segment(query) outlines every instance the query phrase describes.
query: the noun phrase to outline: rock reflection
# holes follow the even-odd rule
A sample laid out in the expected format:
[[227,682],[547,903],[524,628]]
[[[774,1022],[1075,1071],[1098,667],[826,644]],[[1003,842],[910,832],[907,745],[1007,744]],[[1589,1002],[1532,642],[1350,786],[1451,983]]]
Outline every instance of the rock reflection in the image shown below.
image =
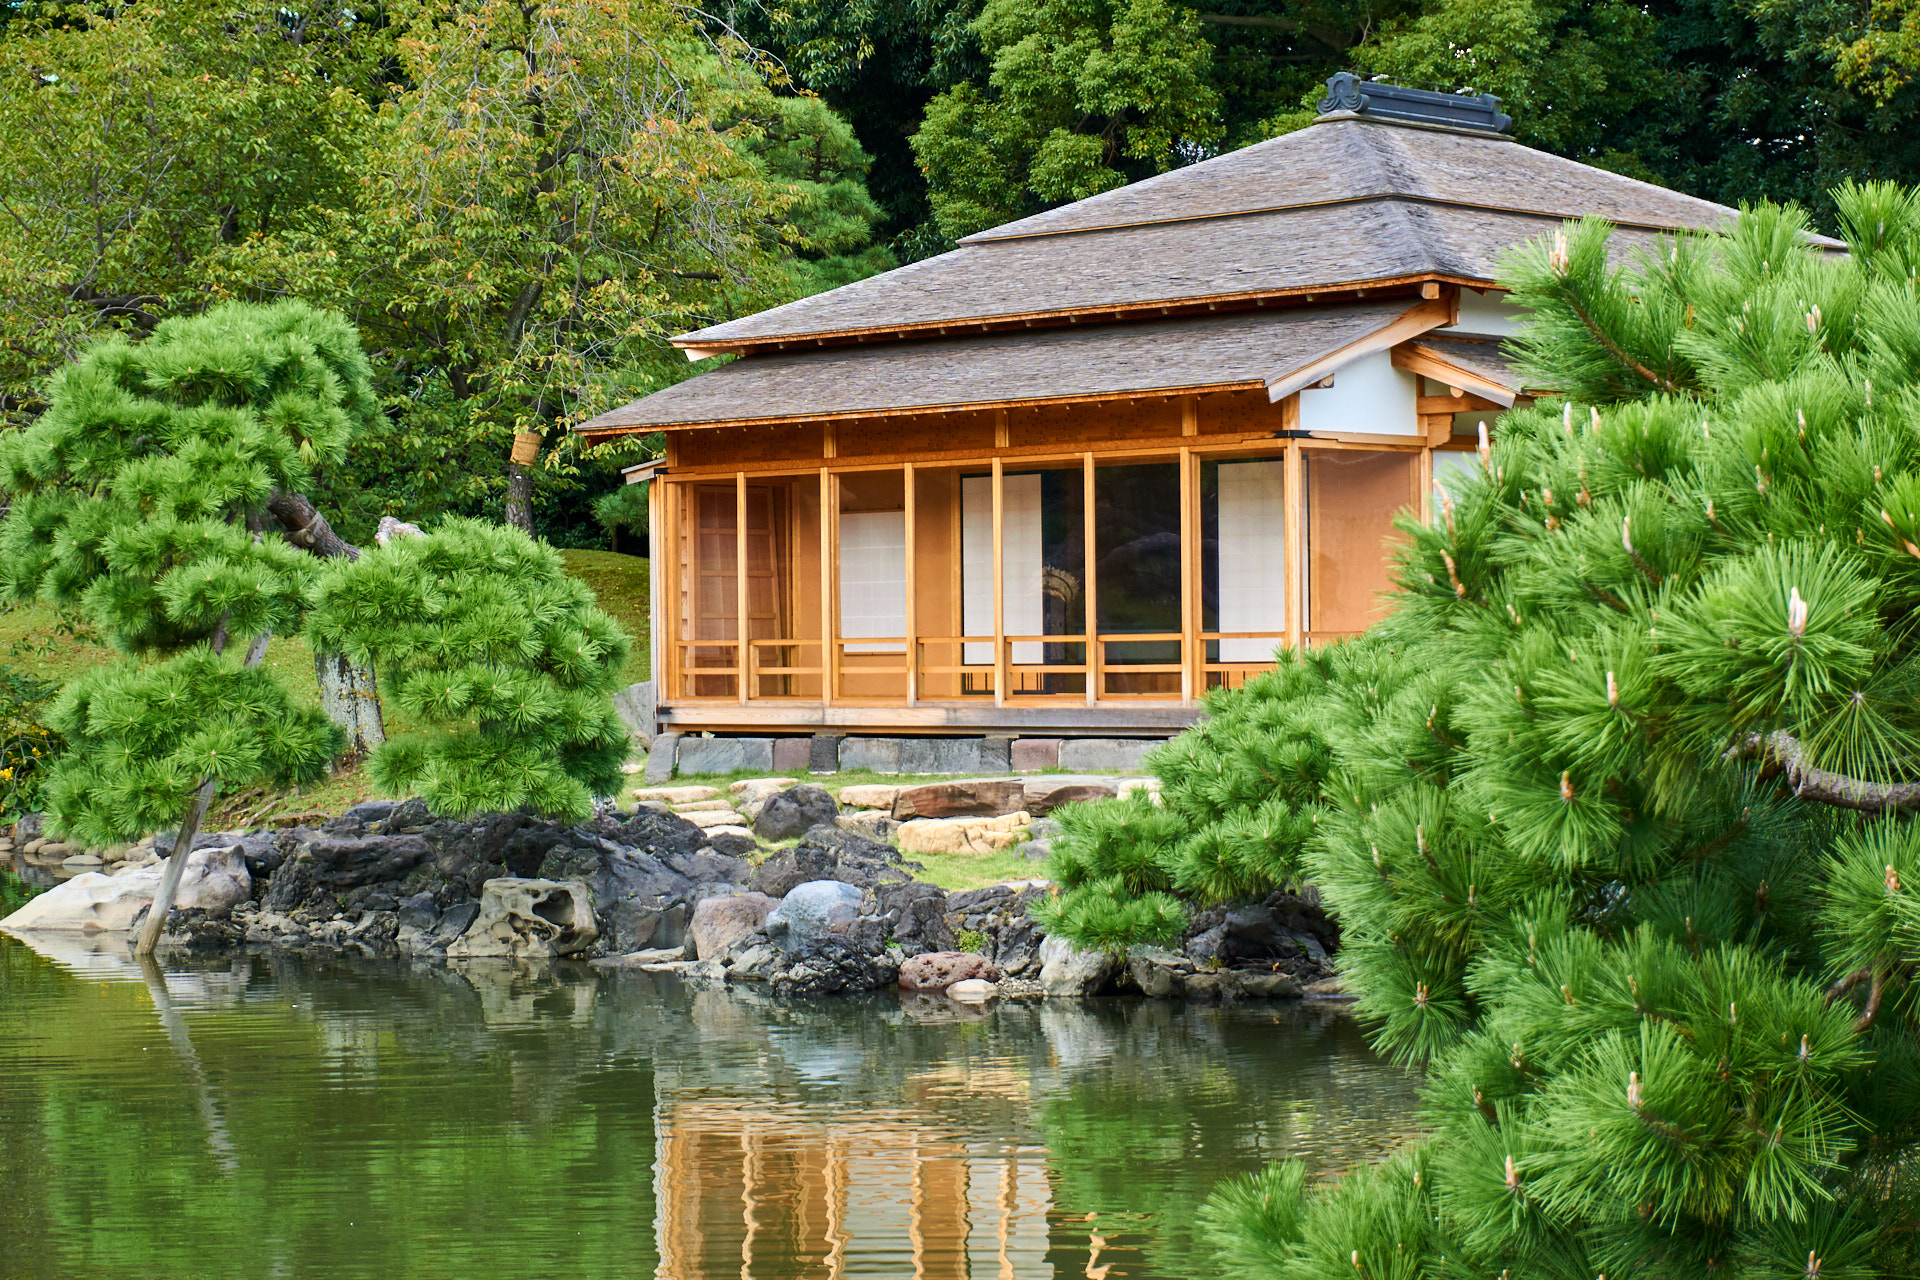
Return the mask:
[[[924,1278],[1189,1277],[1213,1272],[1194,1234],[1194,1210],[1217,1180],[1287,1155],[1330,1169],[1382,1155],[1405,1136],[1412,1083],[1368,1054],[1356,1027],[1338,1012],[1294,1006],[1207,1008],[1119,1001],[973,1007],[891,996],[803,1003],[686,987],[671,977],[574,965],[457,967],[264,955],[144,973],[120,951],[63,938],[45,961],[0,940],[0,1185],[31,1190],[0,1211],[0,1256],[23,1275],[486,1274],[765,1280],[852,1276]],[[157,1010],[171,1050],[172,1068],[142,1055]],[[177,1242],[176,1220],[196,1223],[192,1246]],[[114,1138],[124,1131],[144,1135],[130,1155]],[[119,1165],[137,1157],[142,1177],[118,1177]]]

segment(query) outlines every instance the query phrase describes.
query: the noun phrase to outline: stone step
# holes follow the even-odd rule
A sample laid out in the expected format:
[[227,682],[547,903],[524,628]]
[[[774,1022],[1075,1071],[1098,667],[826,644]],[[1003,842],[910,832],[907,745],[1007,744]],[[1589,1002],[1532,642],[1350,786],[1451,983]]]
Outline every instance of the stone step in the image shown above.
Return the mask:
[[1024,811],[995,817],[925,818],[906,821],[897,832],[899,849],[904,854],[984,854],[1004,851],[1018,845],[1024,837],[1029,817]]
[[938,818],[964,816],[998,816],[1022,811],[1025,801],[1024,782],[1016,777],[962,779],[902,788],[893,800],[892,817],[902,821],[917,818]]
[[638,788],[633,791],[633,798],[643,801],[653,801],[671,804],[684,804],[719,798],[722,794],[716,787],[702,785],[690,785],[675,787]]
[[740,815],[730,808],[684,812],[677,815],[705,830],[720,827],[738,827],[740,823]]

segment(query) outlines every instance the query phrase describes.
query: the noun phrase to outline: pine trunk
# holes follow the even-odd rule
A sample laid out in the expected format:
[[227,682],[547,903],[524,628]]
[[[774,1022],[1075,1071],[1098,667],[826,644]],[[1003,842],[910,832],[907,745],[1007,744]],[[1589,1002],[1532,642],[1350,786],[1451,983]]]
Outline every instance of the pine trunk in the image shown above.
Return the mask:
[[505,504],[505,522],[531,536],[535,535],[531,507],[533,483],[531,469],[516,462],[510,462],[508,468],[509,476]]
[[346,732],[348,741],[344,760],[359,761],[385,741],[382,711],[375,674],[371,669],[356,665],[344,654],[315,652],[315,666],[322,707],[329,718]]
[[135,956],[147,956],[152,954],[163,931],[193,846],[193,842],[207,811],[217,785],[216,779],[207,779],[195,792],[182,819],[172,852],[164,868],[161,880],[134,948]]

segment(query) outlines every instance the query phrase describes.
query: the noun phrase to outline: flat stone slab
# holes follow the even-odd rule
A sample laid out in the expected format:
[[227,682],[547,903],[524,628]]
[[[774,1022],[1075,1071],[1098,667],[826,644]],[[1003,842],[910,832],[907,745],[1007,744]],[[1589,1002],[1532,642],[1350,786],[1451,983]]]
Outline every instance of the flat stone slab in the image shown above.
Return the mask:
[[730,808],[680,812],[678,816],[706,831],[725,827],[739,828],[740,815]]
[[678,804],[671,806],[673,812],[683,815],[700,812],[721,811],[729,813],[735,813],[734,806],[727,799],[713,798]]
[[715,787],[698,785],[675,787],[644,788],[633,790],[635,800],[664,803],[670,805],[690,804],[701,801],[717,799],[722,793]]
[[844,807],[872,809],[891,809],[902,787],[896,785],[876,784],[860,784],[843,787],[838,794],[838,801]]
[[680,774],[723,774],[739,772],[773,773],[774,769],[774,738],[722,738],[684,737],[678,745],[677,770]]
[[1070,770],[1137,770],[1142,768],[1146,754],[1161,745],[1162,739],[1113,739],[1079,738],[1063,740],[1058,757],[1059,767]]
[[1025,801],[1024,782],[1016,777],[957,780],[903,788],[895,797],[891,815],[898,820],[967,816],[998,816],[1022,811]]
[[728,789],[731,794],[738,796],[746,794],[750,789],[772,793],[798,784],[795,777],[770,777],[738,780],[730,783]]

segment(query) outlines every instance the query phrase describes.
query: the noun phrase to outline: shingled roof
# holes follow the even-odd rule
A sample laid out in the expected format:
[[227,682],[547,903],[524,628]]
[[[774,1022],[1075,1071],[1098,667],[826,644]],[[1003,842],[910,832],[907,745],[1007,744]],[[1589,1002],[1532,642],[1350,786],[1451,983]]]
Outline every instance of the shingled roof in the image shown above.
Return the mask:
[[1566,219],[1598,214],[1619,224],[1618,248],[1630,251],[1675,228],[1724,228],[1737,211],[1522,146],[1500,135],[1419,127],[1349,116],[1328,119],[1287,135],[971,236],[957,250],[831,291],[678,337],[675,342],[701,354],[949,331],[958,326],[1058,323],[1068,316],[1157,314],[1159,309],[1439,280],[1484,287],[1494,284],[1500,254]]
[[913,413],[1017,402],[1076,401],[1147,394],[1252,389],[1273,385],[1329,355],[1383,333],[1420,309],[1403,299],[1356,305],[1201,317],[1158,322],[1014,332],[860,347],[839,347],[750,357],[682,382],[591,421],[583,431],[618,431]]

